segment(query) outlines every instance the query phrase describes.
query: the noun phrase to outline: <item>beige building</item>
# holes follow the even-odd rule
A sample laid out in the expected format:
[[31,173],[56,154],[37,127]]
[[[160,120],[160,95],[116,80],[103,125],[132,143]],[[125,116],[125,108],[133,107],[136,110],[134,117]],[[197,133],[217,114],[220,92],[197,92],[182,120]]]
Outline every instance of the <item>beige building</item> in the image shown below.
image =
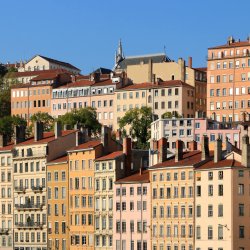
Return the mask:
[[116,60],[114,70],[115,72],[120,73],[125,72],[128,79],[135,84],[147,82],[156,82],[158,78],[164,81],[179,80],[188,84],[195,87],[194,98],[195,96],[195,109],[197,117],[205,117],[206,109],[206,90],[207,86],[206,81],[206,68],[194,68],[192,64],[192,57],[188,57],[188,66],[183,58],[179,58],[177,62],[168,58],[165,53],[144,55],[138,56],[124,56],[121,43],[120,41],[116,56]]
[[116,229],[114,228],[115,222],[113,219],[114,215],[114,211],[117,207],[114,207],[114,194],[115,196],[114,184],[116,181],[129,175],[139,169],[142,164],[147,165],[148,153],[147,151],[132,149],[132,144],[130,138],[124,138],[123,143],[123,151],[116,151],[96,159],[95,162],[95,173],[94,177],[95,185],[95,191],[94,195],[95,199],[95,249],[105,249],[110,250],[115,248],[115,242],[113,237]]
[[145,83],[139,84],[129,85],[123,88],[117,89],[115,93],[115,108],[116,106],[114,121],[114,128],[115,130],[119,128],[118,121],[119,123],[119,119],[123,117],[127,111],[133,108],[140,108],[143,106],[147,106],[152,108],[152,112],[160,118],[166,112],[172,112],[176,111],[185,118],[194,117],[195,113],[195,106],[194,87],[183,82],[179,81],[168,81],[164,82],[160,81],[154,84],[152,83]]
[[74,74],[78,74],[80,73],[80,69],[70,64],[71,63],[64,62],[50,58],[40,55],[36,55],[27,62],[25,63],[24,67],[24,71],[36,71],[43,70],[60,69],[64,69]]
[[0,160],[1,174],[0,189],[1,193],[0,204],[0,249],[5,250],[9,250],[13,249],[13,180],[12,157],[12,152],[13,144],[8,145],[6,139],[3,135],[0,135]]
[[13,151],[13,165],[14,201],[14,241],[15,249],[19,250],[31,248],[39,248],[43,250],[47,249],[47,233],[48,229],[47,220],[48,213],[47,206],[47,196],[52,195],[48,193],[47,184],[47,174],[46,163],[64,154],[68,148],[76,144],[76,131],[72,130],[66,131],[61,131],[60,126],[57,122],[55,125],[55,133],[51,132],[44,133],[42,123],[35,123],[34,134],[34,138],[25,139],[25,129],[22,127],[16,127],[16,139]]

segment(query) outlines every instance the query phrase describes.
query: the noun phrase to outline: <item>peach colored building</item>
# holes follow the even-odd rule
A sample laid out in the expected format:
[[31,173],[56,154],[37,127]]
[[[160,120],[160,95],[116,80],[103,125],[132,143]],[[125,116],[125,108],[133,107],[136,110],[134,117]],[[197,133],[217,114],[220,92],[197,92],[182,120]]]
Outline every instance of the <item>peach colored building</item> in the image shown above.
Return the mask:
[[248,97],[250,91],[249,87],[250,75],[249,66],[250,68],[250,53],[249,55],[250,44],[249,39],[246,41],[235,41],[234,37],[229,37],[227,44],[219,46],[212,47],[208,49],[207,74],[208,81],[207,100],[207,116],[215,120],[225,122],[232,122],[243,121],[242,117],[243,113],[248,114],[250,111],[250,101]]
[[50,73],[45,73],[33,78],[30,82],[30,84],[25,84],[17,85],[11,89],[11,115],[18,115],[24,118],[28,121],[33,114],[39,112],[39,111],[44,112],[51,113],[51,99],[52,89],[55,87],[68,82],[72,79],[69,74],[60,70]]
[[114,231],[113,235],[114,241],[114,245],[113,249],[119,250],[134,249],[142,249],[146,250],[151,249],[151,224],[150,220],[151,214],[151,195],[149,178],[149,174],[148,170],[144,170],[140,169],[140,170],[134,173],[129,176],[116,181],[114,191],[115,191],[114,198],[114,202],[113,223]]
[[69,234],[69,198],[68,194],[69,190],[68,171],[68,158],[66,154],[53,160],[47,163],[47,179],[48,201],[48,249],[55,250],[59,249],[64,250],[68,250],[70,245]]

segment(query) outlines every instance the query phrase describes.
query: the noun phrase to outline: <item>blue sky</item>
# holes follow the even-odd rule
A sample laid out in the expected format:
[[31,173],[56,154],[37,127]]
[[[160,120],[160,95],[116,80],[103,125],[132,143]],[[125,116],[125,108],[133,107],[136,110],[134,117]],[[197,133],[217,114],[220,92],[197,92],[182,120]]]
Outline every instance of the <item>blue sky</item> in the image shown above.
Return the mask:
[[4,62],[30,58],[34,55],[38,54],[69,62],[80,68],[85,74],[99,67],[113,68],[114,63],[114,55],[119,39],[122,39],[125,56],[164,52],[165,45],[167,55],[172,59],[176,60],[182,56],[185,60],[189,56],[193,56],[193,66],[198,67],[206,65],[206,56],[208,47],[225,43],[228,36],[232,35],[237,39],[245,40],[250,33],[249,18],[250,0],[242,0],[238,2],[230,0],[188,0],[126,0],[122,1],[116,0],[44,0],[40,1],[28,0],[14,0],[10,1],[1,1],[0,12],[1,33],[0,40],[0,61]]

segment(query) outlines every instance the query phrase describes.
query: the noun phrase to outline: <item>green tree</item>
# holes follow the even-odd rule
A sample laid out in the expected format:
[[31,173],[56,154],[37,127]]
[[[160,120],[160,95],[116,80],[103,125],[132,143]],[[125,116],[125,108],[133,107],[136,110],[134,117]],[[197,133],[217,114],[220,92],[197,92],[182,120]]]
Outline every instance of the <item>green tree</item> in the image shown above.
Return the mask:
[[139,148],[143,149],[147,149],[149,146],[148,140],[150,139],[150,126],[153,120],[152,108],[148,107],[144,106],[145,107],[130,109],[132,110],[127,111],[124,116],[120,119],[119,124],[119,126],[121,130],[123,135],[127,135],[127,131],[125,127],[128,126],[130,127],[129,130],[131,136],[136,142],[136,147]]
[[97,119],[97,116],[96,111],[94,108],[90,107],[85,107],[87,108],[75,109],[73,111],[69,112],[62,116],[57,119],[60,121],[61,121],[63,125],[69,125],[72,129],[76,123],[78,125],[89,129],[90,132],[96,133],[100,132],[101,128],[101,125]]
[[165,112],[162,116],[163,119],[171,118],[176,117],[176,118],[180,118],[183,116],[179,115],[180,114],[176,111],[172,111],[174,112]]
[[44,131],[49,131],[53,128],[54,118],[46,112],[42,112],[38,111],[40,112],[35,113],[31,116],[30,120],[32,124],[32,128],[33,127],[35,122],[43,122],[44,127]]

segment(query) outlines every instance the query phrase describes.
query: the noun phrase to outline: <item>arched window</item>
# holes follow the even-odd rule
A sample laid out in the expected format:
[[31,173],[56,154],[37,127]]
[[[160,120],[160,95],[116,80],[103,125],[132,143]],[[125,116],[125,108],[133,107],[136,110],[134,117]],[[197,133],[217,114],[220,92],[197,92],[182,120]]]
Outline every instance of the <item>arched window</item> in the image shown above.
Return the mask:
[[148,103],[152,103],[152,96],[150,94],[148,97]]

